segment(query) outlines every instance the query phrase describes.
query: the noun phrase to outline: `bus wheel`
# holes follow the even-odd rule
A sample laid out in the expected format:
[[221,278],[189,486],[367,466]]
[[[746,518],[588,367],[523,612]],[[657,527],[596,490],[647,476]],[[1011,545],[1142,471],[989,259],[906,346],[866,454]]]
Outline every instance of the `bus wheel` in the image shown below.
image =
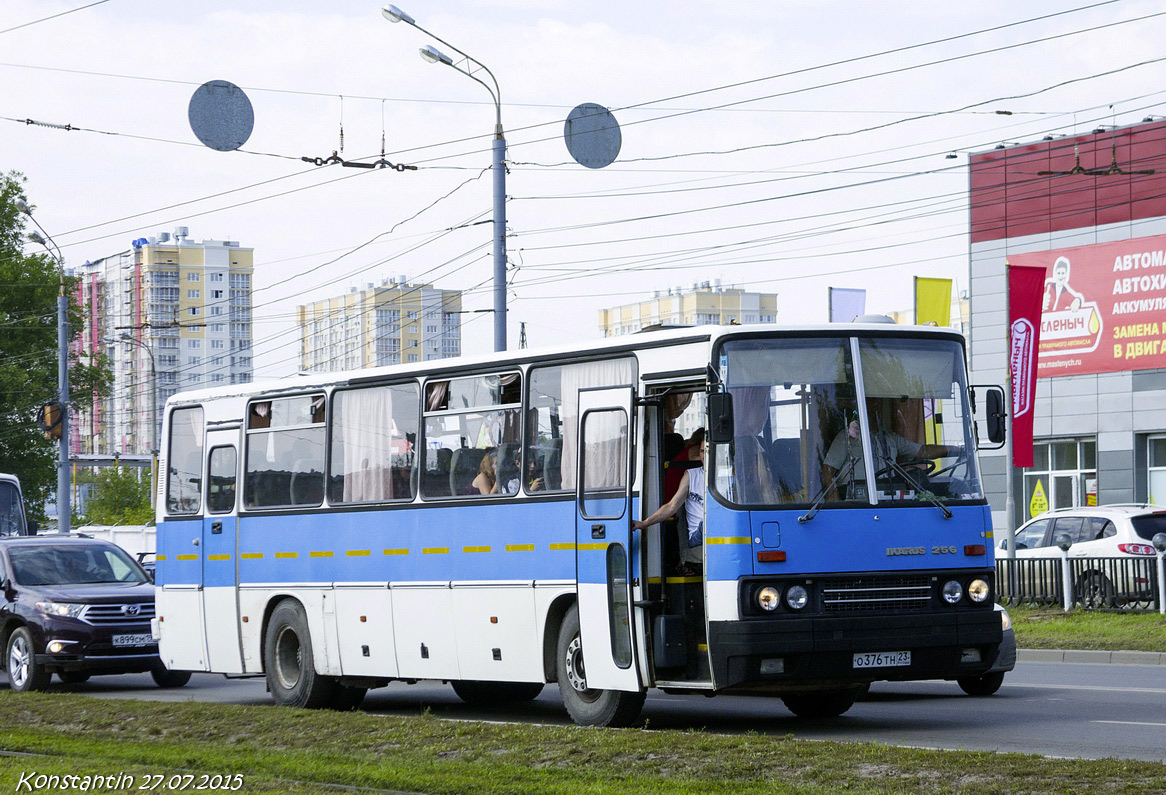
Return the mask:
[[990,696],[998,691],[1004,679],[1004,672],[1000,671],[979,676],[958,677],[956,682],[966,694],[973,696]]
[[830,718],[839,716],[848,711],[860,693],[860,689],[849,688],[843,690],[817,691],[789,694],[782,697],[782,701],[789,710],[799,717],[804,718]]
[[454,691],[461,700],[467,703],[480,706],[531,701],[539,695],[544,687],[544,683],[529,683],[489,682],[466,680],[459,680],[451,682]]
[[569,715],[576,724],[590,726],[624,727],[633,724],[639,716],[645,699],[645,693],[591,689],[587,687],[585,674],[580,632],[580,625],[577,606],[572,606],[565,615],[559,633],[556,652],[556,669],[559,689]]
[[341,684],[336,684],[329,706],[334,710],[341,711],[351,711],[357,709],[363,701],[367,692],[367,688],[350,686]]
[[334,679],[317,674],[314,668],[311,640],[306,617],[301,606],[291,599],[280,602],[272,613],[265,636],[264,661],[268,686],[276,702],[282,705],[309,708],[322,708],[331,705],[336,686]]
[[151,676],[158,687],[168,689],[184,687],[190,680],[192,675],[190,671],[170,670],[160,666],[151,670]]

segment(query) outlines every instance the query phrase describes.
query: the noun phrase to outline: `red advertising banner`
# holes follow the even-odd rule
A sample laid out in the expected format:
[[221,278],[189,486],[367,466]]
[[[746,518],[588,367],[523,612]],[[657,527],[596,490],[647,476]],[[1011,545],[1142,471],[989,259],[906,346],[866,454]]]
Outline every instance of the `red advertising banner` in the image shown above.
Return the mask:
[[1042,294],[1045,284],[1045,268],[1013,265],[1010,261],[1007,268],[1009,297],[1009,364],[1012,394],[1011,401],[1013,467],[1031,467],[1033,463],[1033,425],[1037,372],[1038,346],[1040,342]]
[[1166,367],[1166,235],[1009,256],[1008,266],[1035,266],[1045,269],[1042,297],[1037,376],[1044,377],[1149,369]]

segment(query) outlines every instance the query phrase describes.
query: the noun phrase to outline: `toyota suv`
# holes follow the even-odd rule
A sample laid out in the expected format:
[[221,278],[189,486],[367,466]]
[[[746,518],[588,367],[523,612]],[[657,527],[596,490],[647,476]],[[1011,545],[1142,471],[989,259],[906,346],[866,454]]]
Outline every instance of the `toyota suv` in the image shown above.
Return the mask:
[[65,683],[81,683],[92,675],[150,672],[159,687],[181,687],[189,681],[190,672],[169,671],[162,665],[150,625],[155,613],[154,585],[141,566],[117,545],[79,535],[0,537],[0,644],[11,689],[17,691],[43,690],[54,673]]

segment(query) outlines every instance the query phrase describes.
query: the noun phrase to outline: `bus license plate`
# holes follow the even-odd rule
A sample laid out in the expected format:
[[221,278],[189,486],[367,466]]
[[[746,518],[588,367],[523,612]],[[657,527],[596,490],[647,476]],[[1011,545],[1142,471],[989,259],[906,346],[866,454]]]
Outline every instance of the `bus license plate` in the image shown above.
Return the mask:
[[121,634],[112,636],[112,642],[114,647],[139,646],[149,645],[153,643],[152,636],[148,634]]
[[863,668],[909,666],[911,662],[911,651],[893,651],[891,652],[863,653],[856,653],[853,657],[853,668]]

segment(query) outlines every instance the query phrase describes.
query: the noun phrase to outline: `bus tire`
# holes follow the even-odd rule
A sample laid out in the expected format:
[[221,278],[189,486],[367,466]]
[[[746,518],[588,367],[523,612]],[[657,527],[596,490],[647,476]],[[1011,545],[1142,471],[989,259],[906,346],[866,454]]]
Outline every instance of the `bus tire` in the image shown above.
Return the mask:
[[456,695],[466,703],[479,706],[489,706],[498,704],[526,702],[534,699],[543,691],[544,683],[502,682],[492,682],[468,680],[455,680],[450,683]]
[[840,690],[816,691],[789,694],[782,696],[782,701],[788,709],[800,718],[831,718],[840,716],[850,709],[860,692],[861,688],[849,688]]
[[968,696],[990,696],[997,692],[1001,686],[1004,678],[1004,672],[1000,671],[977,676],[959,677],[956,681],[959,686]]
[[298,602],[287,598],[278,604],[271,614],[265,635],[264,662],[268,687],[275,701],[281,705],[313,709],[323,708],[331,705],[336,687],[335,679],[317,674],[314,667],[311,639],[306,616]]
[[190,680],[192,675],[190,671],[170,670],[159,666],[152,669],[150,673],[155,683],[159,688],[170,689],[184,687]]
[[587,688],[583,663],[578,607],[574,604],[566,613],[560,628],[556,650],[556,671],[559,690],[569,715],[576,724],[586,726],[626,727],[632,725],[639,717],[646,695],[644,691],[634,692],[591,689]]

